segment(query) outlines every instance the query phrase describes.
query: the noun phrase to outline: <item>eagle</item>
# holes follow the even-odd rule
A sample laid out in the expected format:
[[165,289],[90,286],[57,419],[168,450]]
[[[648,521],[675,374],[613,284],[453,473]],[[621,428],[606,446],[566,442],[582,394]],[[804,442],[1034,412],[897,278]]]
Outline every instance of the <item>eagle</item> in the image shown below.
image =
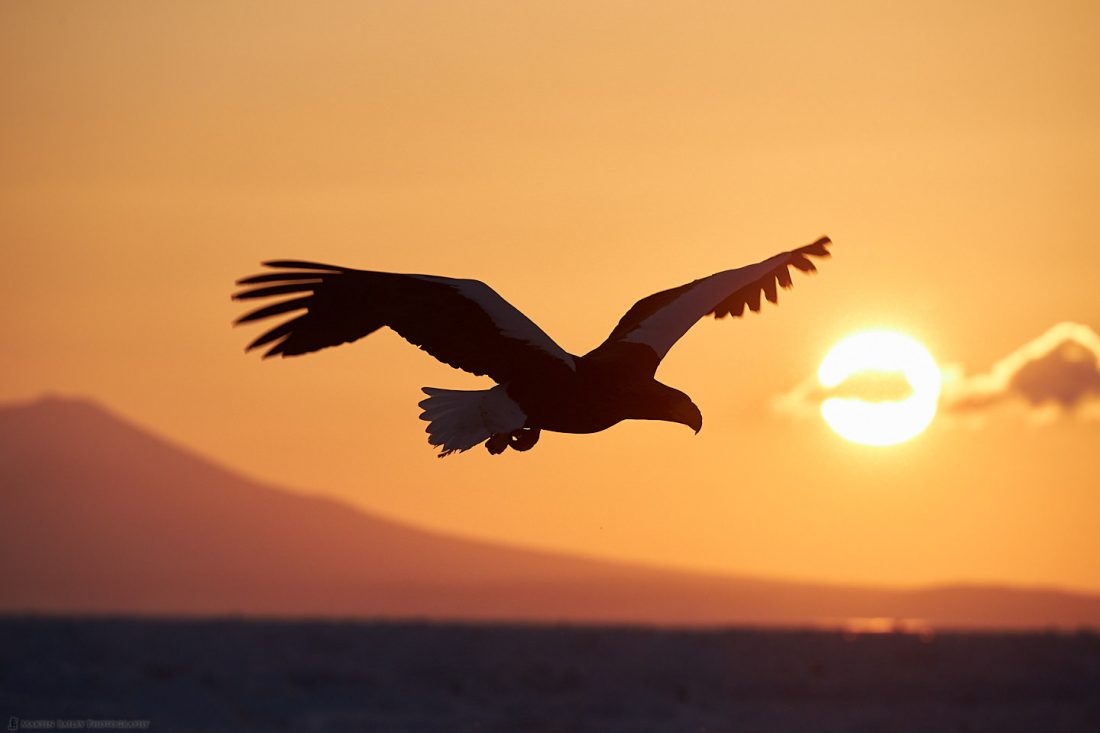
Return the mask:
[[445,456],[484,444],[491,455],[532,449],[543,431],[584,434],[602,431],[626,419],[659,420],[686,425],[698,433],[702,426],[702,413],[688,395],[655,379],[656,370],[669,349],[704,315],[741,317],[745,310],[760,311],[763,299],[776,304],[779,289],[792,287],[791,267],[811,274],[816,268],[810,257],[829,257],[830,238],[822,237],[811,243],[744,267],[724,271],[642,298],[627,311],[604,342],[582,357],[567,352],[531,320],[482,281],[427,275],[369,271],[299,260],[277,260],[261,263],[273,271],[238,280],[234,300],[276,299],[236,319],[236,325],[297,313],[252,341],[245,351],[266,347],[263,358],[297,356],[360,339],[386,326],[445,364],[497,382],[492,388],[472,391],[425,387],[421,418],[428,422],[429,443]]

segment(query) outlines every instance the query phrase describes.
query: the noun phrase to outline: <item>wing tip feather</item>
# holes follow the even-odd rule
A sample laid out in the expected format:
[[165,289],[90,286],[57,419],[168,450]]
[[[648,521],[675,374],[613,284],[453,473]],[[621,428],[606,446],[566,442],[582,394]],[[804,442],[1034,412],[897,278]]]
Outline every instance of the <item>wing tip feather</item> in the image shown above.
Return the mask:
[[827,236],[822,236],[813,242],[797,249],[793,252],[800,254],[807,255],[811,255],[819,257],[830,257],[831,253],[827,248],[833,244],[832,239]]
[[313,270],[339,272],[347,272],[349,268],[328,264],[298,260],[289,260],[281,259],[279,260],[266,260],[261,263],[263,266],[280,269],[292,269]]
[[814,273],[817,269],[813,262],[806,256],[800,252],[796,252],[788,263],[800,271],[806,273]]

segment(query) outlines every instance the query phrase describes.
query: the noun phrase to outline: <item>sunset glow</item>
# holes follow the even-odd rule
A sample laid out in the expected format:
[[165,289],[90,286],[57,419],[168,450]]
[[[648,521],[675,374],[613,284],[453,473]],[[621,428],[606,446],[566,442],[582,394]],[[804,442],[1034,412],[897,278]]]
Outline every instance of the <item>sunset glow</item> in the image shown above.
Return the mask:
[[[1100,591],[1100,461],[1092,460],[1100,428],[1100,250],[1094,243],[1100,224],[1100,3],[797,3],[403,3],[169,2],[160,3],[0,2],[0,71],[8,114],[0,116],[0,223],[6,271],[0,403],[29,404],[48,394],[93,402],[249,478],[414,526],[488,542],[705,572],[895,587],[962,581]],[[491,287],[572,355],[596,349],[638,299],[807,243],[825,233],[836,242],[831,259],[740,318],[703,319],[669,350],[654,378],[689,395],[704,415],[703,430],[633,419],[593,435],[544,434],[536,450],[492,456],[483,447],[439,460],[420,419],[423,387],[482,391],[494,382],[447,366],[386,328],[358,341],[303,356],[263,360],[243,348],[263,331],[230,325],[247,310],[231,298],[235,281],[274,259],[300,259],[374,271],[475,279]],[[846,337],[872,327],[904,332],[921,341],[951,378],[935,401],[928,362],[838,362],[835,387],[822,387],[816,374],[824,356]],[[176,511],[160,491],[149,510]]]
[[313,730],[820,731],[1100,732],[1100,246],[1100,1],[517,2],[513,0],[105,2],[0,2],[0,236],[5,274],[0,321],[0,625],[6,729]]
[[818,371],[818,379],[822,387],[829,389],[837,388],[850,378],[870,371],[886,375],[901,372],[913,393],[901,400],[869,400],[857,396],[829,397],[822,402],[820,409],[823,418],[836,433],[847,440],[866,445],[879,446],[893,445],[911,439],[927,428],[935,415],[941,386],[940,370],[933,358],[921,344],[907,335],[890,331],[870,331],[848,337],[835,346],[824,359]]

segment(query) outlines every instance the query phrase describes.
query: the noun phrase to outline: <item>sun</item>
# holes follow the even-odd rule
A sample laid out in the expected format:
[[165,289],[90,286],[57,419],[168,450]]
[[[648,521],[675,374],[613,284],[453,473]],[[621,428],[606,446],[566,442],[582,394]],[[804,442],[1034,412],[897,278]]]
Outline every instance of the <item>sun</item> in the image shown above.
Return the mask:
[[[893,445],[910,439],[922,432],[931,422],[936,413],[941,384],[941,372],[934,359],[925,347],[910,336],[890,330],[875,330],[860,333],[847,337],[832,348],[818,368],[818,381],[827,393],[834,393],[822,402],[820,410],[825,422],[841,437],[860,444],[875,446]],[[901,399],[869,401],[858,396],[834,396],[844,382],[867,374],[902,375],[908,384],[908,394]]]

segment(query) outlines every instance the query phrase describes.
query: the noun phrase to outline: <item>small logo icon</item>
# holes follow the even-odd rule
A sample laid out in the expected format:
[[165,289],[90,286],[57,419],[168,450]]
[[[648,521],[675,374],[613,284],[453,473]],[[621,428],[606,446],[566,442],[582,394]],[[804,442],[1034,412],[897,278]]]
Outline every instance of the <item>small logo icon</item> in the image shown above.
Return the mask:
[[9,731],[15,731],[19,729],[19,718],[14,716],[10,716],[9,719],[7,729]]

